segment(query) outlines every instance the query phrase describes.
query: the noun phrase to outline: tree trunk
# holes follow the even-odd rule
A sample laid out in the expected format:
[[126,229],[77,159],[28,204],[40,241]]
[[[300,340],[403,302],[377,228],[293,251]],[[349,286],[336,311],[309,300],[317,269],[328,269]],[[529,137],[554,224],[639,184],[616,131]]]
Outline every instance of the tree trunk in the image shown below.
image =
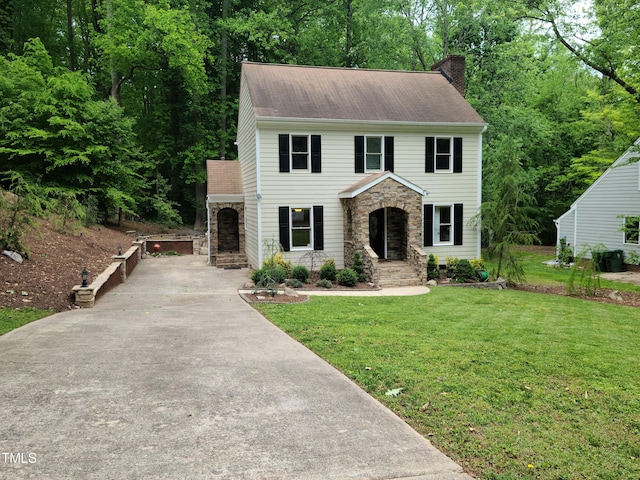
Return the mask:
[[66,0],[67,27],[67,42],[69,57],[69,66],[70,70],[77,70],[77,61],[74,36],[72,0]]

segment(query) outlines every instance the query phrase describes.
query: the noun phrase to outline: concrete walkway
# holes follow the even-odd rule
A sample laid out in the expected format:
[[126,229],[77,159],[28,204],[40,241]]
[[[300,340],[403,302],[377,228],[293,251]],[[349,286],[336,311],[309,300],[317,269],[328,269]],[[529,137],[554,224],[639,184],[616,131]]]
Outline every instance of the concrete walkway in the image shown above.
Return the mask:
[[204,256],[145,258],[126,283],[99,300],[95,308],[58,314],[33,323],[0,337],[0,479],[9,479],[353,479],[469,479],[456,464],[439,452],[407,425],[329,365],[268,322],[239,297],[236,290],[246,281],[246,271],[222,271],[206,266]]

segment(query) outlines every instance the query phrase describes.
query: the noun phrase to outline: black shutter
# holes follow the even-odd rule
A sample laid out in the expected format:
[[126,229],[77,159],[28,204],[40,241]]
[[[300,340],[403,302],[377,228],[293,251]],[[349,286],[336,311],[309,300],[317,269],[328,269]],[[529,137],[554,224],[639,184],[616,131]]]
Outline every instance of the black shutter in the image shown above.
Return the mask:
[[364,151],[365,147],[364,136],[355,136],[355,173],[365,173],[365,155]]
[[425,173],[435,173],[435,137],[425,137],[426,144],[425,159]]
[[454,245],[463,245],[463,204],[454,204],[454,211],[453,213],[454,217],[453,221],[454,229]]
[[289,172],[290,170],[289,143],[289,134],[279,134],[279,172]]
[[394,170],[394,137],[384,137],[384,171],[388,171],[393,172]]
[[320,135],[311,135],[311,173],[321,173],[321,139]]
[[423,229],[424,227],[423,236],[423,242],[424,246],[433,246],[433,217],[434,213],[433,204],[427,204],[423,206]]
[[463,139],[459,137],[455,137],[453,145],[453,173],[462,173],[462,154],[463,152],[462,147],[463,143]]
[[280,206],[279,209],[279,240],[282,247],[284,251],[290,251],[290,225],[289,227],[290,210],[288,206]]
[[313,206],[313,250],[323,250],[324,248],[323,216],[323,206]]

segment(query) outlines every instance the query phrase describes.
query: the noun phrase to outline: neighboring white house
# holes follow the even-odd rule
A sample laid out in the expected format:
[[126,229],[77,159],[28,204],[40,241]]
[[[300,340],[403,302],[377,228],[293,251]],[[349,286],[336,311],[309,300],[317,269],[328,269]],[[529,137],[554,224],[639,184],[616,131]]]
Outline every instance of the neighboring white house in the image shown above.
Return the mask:
[[[434,253],[443,265],[447,255],[470,259],[481,256],[479,232],[469,224],[481,202],[482,135],[487,125],[464,98],[464,57],[452,56],[435,65],[432,72],[390,71],[244,63],[242,69],[237,138],[239,164],[242,187],[230,192],[221,187],[222,179],[211,177],[225,170],[238,171],[237,162],[214,160],[208,163],[226,164],[210,170],[208,203],[211,238],[219,238],[217,215],[230,215],[240,223],[237,232],[249,266],[258,269],[274,243],[282,245],[285,257],[295,264],[308,262],[309,252],[321,251],[341,268],[350,264],[354,251],[362,252],[372,278],[381,259],[412,265],[417,275],[424,274],[425,254]],[[213,239],[209,255],[213,265],[224,265],[225,248],[219,248]],[[241,196],[243,202],[228,202]]]
[[[555,220],[557,231],[558,245],[563,239],[576,255],[594,248],[602,248],[608,250],[622,250],[627,261],[630,253],[640,254],[639,233],[640,205],[640,162],[638,162],[640,141],[640,137],[632,147],[620,157],[573,203],[568,211]],[[591,257],[588,251],[586,256]]]

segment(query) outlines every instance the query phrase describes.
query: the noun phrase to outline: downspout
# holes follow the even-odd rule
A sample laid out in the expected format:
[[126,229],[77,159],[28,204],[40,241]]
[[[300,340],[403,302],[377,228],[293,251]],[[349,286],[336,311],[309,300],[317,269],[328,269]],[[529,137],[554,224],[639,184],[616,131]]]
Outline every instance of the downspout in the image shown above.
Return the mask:
[[211,214],[210,209],[209,196],[207,195],[206,205],[207,217],[207,265],[211,265]]
[[263,262],[262,256],[263,255],[262,248],[262,208],[261,201],[262,199],[261,188],[260,141],[260,137],[258,128],[256,128],[255,138],[256,148],[256,197],[257,205],[256,203],[257,211],[257,232],[258,264],[254,267],[259,269]]

